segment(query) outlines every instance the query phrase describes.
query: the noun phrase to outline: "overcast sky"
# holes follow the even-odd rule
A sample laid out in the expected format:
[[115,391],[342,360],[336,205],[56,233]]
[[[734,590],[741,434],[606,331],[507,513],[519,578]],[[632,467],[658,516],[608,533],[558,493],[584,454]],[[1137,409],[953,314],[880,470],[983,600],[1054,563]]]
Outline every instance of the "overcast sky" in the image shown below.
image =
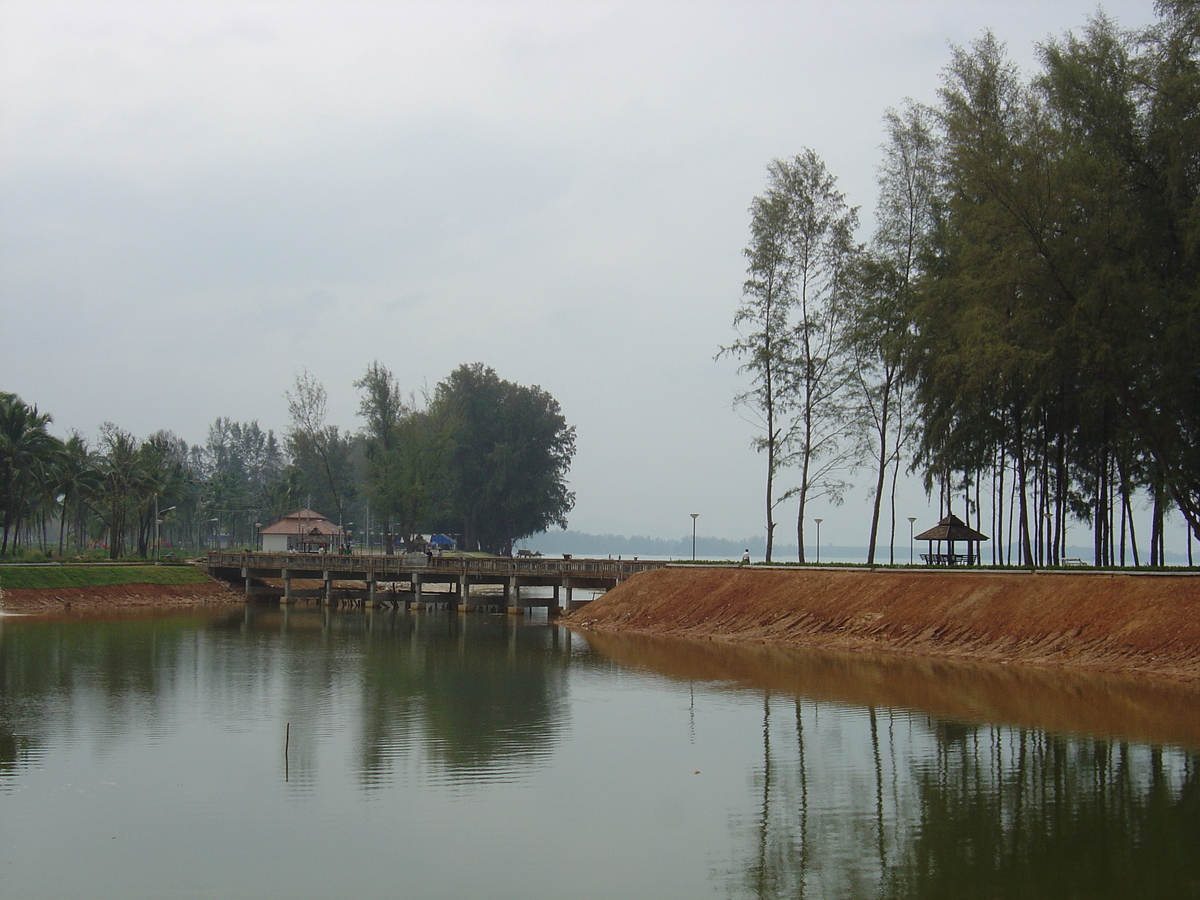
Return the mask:
[[[766,163],[810,147],[822,157],[869,232],[884,111],[908,98],[932,102],[952,44],[967,45],[990,27],[1028,70],[1036,42],[1081,26],[1098,7],[1088,2],[550,2],[61,2],[0,0],[0,387],[53,414],[59,435],[112,421],[141,437],[163,427],[196,444],[219,415],[282,431],[288,426],[284,394],[303,367],[326,385],[332,423],[358,429],[356,380],[373,359],[391,368],[406,391],[434,385],[461,363],[483,361],[503,378],[549,390],[577,430],[574,530],[673,537],[689,534],[694,511],[700,534],[738,539],[763,532],[763,460],[749,447],[755,429],[730,403],[743,384],[733,362],[712,357],[727,342],[744,278],[749,203],[764,188]],[[810,514],[825,517],[821,542],[866,545],[868,501],[857,491],[839,510],[817,503]],[[1104,10],[1126,27],[1153,20],[1151,1],[1105,3]],[[937,512],[912,488],[896,513],[926,522]],[[780,510],[779,541],[795,542],[794,504]]]

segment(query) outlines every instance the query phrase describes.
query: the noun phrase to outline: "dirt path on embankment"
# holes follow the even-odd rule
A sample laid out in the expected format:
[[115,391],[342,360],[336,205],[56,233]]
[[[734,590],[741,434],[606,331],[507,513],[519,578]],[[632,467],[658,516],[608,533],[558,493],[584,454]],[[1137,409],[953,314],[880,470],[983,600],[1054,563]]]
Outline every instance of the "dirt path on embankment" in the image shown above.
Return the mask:
[[99,586],[26,589],[4,588],[0,612],[26,615],[70,613],[86,613],[116,610],[154,610],[241,603],[245,598],[220,583],[215,581],[179,585],[133,584]]
[[1200,682],[1200,575],[1144,575],[1065,572],[1015,573],[679,566],[639,574],[562,620],[579,629],[892,653],[1146,675]]

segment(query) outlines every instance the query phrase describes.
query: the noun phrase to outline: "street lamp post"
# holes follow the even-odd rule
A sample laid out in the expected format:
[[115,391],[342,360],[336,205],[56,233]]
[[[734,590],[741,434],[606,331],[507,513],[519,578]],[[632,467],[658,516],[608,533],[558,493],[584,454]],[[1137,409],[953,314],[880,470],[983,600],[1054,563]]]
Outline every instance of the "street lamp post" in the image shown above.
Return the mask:
[[917,517],[910,516],[907,517],[910,524],[910,566],[912,566],[914,561],[913,556],[913,527]]
[[692,561],[696,561],[696,521],[698,517],[698,513],[689,514],[693,520],[692,549]]
[[823,520],[822,518],[815,518],[814,520],[816,524],[816,563],[820,563],[820,526]]
[[165,514],[177,508],[172,506],[160,511],[158,505],[158,500],[156,496],[155,501],[155,555],[156,563],[160,558],[160,526],[162,523],[160,516]]

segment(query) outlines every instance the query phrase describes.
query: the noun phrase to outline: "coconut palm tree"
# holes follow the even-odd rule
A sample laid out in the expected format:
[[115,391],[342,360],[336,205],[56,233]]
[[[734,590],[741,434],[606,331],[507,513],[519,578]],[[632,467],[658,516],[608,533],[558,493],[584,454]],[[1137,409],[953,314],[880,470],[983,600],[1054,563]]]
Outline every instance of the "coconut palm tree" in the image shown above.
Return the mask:
[[87,500],[98,492],[99,484],[95,455],[89,450],[85,437],[74,431],[64,444],[57,458],[55,468],[55,494],[59,503],[59,555],[63,556],[68,526],[75,533],[77,545],[86,531],[88,515]]
[[130,514],[134,507],[144,475],[144,460],[139,451],[138,443],[132,434],[106,421],[101,427],[101,451],[96,463],[101,489],[95,509],[107,525],[109,558],[115,560],[123,556]]
[[29,510],[36,506],[47,486],[54,456],[62,444],[45,430],[52,419],[48,413],[40,413],[36,406],[29,406],[12,393],[0,393],[0,527],[4,531],[0,543],[0,555],[6,554]]

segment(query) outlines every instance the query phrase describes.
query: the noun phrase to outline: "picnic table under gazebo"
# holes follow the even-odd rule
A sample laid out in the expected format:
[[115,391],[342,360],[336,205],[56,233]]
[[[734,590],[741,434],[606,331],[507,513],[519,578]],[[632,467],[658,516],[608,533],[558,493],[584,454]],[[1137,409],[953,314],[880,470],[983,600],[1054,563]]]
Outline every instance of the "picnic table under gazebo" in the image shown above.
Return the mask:
[[[979,557],[978,546],[980,542],[988,540],[988,537],[971,528],[954,515],[950,514],[941,519],[936,526],[918,535],[913,539],[929,541],[929,552],[920,554],[926,565],[935,566],[975,565]],[[967,544],[967,554],[956,554],[954,548],[955,542]],[[936,540],[938,544],[938,551],[934,553],[933,544]],[[947,544],[947,552],[942,552],[942,543]]]

